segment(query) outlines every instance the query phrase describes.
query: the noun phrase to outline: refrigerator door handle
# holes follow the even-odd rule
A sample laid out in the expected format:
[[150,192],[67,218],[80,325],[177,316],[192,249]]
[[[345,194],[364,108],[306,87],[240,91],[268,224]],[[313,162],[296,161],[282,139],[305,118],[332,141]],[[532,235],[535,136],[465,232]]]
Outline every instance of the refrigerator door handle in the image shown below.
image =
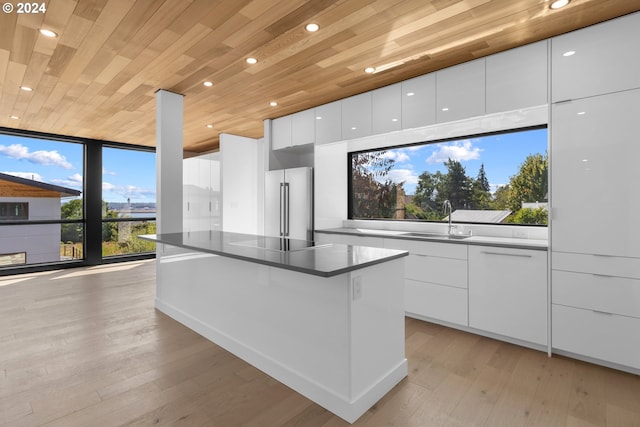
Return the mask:
[[285,237],[289,237],[290,229],[290,183],[286,182],[284,183],[285,195],[285,215],[284,213],[285,221]]
[[283,237],[283,221],[284,217],[283,212],[284,211],[283,207],[284,199],[284,183],[280,182],[279,201],[279,235]]

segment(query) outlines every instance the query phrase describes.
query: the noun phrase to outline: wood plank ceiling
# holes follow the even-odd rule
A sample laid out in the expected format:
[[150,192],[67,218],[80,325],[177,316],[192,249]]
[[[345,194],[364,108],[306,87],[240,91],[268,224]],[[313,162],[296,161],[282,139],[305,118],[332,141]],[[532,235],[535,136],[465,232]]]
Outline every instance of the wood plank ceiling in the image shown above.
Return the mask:
[[[274,118],[566,32],[639,10],[640,0],[574,0],[562,10],[549,10],[549,0],[48,0],[45,13],[19,14],[14,12],[0,14],[0,126],[149,146],[155,146],[155,91],[160,88],[185,94],[184,149],[199,153],[217,149],[220,131],[257,138],[263,136],[263,119]],[[49,39],[38,32],[41,27],[55,31],[60,36]],[[312,34],[303,27],[311,22],[319,24],[320,30]],[[362,72],[368,65],[384,69],[371,75]],[[256,57],[257,65],[247,65],[246,57]],[[34,88],[31,92],[20,91],[20,85]],[[203,81],[213,81],[213,87],[204,87]]]

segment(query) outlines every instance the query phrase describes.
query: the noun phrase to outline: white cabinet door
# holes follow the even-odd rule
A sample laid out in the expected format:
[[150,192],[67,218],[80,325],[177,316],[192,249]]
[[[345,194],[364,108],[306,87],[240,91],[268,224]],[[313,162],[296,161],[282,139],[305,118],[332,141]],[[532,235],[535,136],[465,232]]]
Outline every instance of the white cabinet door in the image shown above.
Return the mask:
[[401,129],[401,86],[400,83],[388,86],[372,91],[372,134],[380,134],[395,131]]
[[438,123],[453,121],[471,117],[485,115],[485,59],[480,59],[455,66],[436,72],[436,117]]
[[486,113],[492,113],[501,112],[547,104],[547,40],[492,55],[486,58]]
[[547,345],[547,312],[548,308],[547,287],[547,251],[512,249],[483,246],[469,246],[469,326],[475,328],[541,345]]
[[581,98],[640,87],[640,55],[638,55],[638,40],[640,40],[640,13],[635,13],[626,16],[559,36],[551,39],[552,51],[551,63],[552,67],[552,102]]
[[637,195],[637,185],[640,181],[640,169],[637,162],[640,157],[640,145],[636,141],[637,127],[640,116],[640,89],[637,89],[552,105],[552,117],[551,136],[552,206],[551,243],[554,251],[633,257],[640,257],[640,229],[637,225],[637,214],[640,210],[640,199]]
[[315,140],[315,113],[314,109],[309,109],[291,115],[291,145],[296,146],[300,145],[313,144]]
[[292,143],[292,125],[291,127],[292,119],[290,115],[274,119],[272,122],[272,133],[271,137],[272,149],[276,150],[290,147]]
[[562,350],[634,368],[640,370],[640,319],[553,304],[552,309],[552,344],[554,349]]
[[406,129],[431,125],[436,123],[436,82],[435,73],[430,73],[401,82],[402,112],[402,128]]
[[468,326],[467,294],[467,290],[465,289],[406,279],[405,282],[405,310],[408,316],[422,317]]
[[315,140],[316,144],[322,144],[339,141],[342,139],[342,101],[338,101],[319,106],[315,108],[315,118],[316,122],[315,127]]
[[347,98],[342,100],[342,139],[347,140],[371,135],[372,129],[372,99],[371,92],[365,92],[365,93]]

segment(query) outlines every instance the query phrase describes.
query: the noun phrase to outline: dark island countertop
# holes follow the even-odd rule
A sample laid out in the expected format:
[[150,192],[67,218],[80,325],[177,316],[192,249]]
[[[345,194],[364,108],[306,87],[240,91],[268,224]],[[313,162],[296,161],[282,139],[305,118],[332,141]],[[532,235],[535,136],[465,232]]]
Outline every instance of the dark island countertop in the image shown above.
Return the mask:
[[289,239],[219,231],[196,231],[137,236],[143,239],[183,248],[271,266],[323,277],[330,277],[400,258],[408,255],[408,251],[338,244],[313,245],[315,243],[303,240]]

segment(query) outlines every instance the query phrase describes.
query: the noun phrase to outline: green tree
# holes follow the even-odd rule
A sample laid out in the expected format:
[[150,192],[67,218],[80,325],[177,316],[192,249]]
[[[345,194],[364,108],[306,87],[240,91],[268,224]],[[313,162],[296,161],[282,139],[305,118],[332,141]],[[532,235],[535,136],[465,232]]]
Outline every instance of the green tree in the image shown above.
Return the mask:
[[440,170],[433,174],[427,171],[425,171],[419,175],[413,199],[413,203],[423,212],[439,211],[441,209],[437,206],[436,197],[439,186],[443,176]]
[[507,222],[511,223],[520,224],[548,224],[548,213],[546,209],[539,207],[541,208],[530,209],[532,208],[522,208],[516,213],[508,218]]
[[[74,199],[61,205],[61,219],[83,219],[83,199]],[[82,224],[77,224],[61,224],[61,241],[77,243],[83,241],[83,228]]]
[[471,187],[471,207],[474,209],[490,209],[492,200],[489,182],[484,169],[484,164],[481,164],[478,174],[475,180],[472,180]]
[[397,189],[400,184],[396,185],[387,177],[394,164],[394,160],[384,156],[386,151],[378,152],[356,154],[352,156],[352,184],[353,188],[352,213],[354,218],[392,218],[395,212],[396,207]]
[[449,200],[453,210],[460,209],[465,209],[470,206],[471,186],[471,179],[466,175],[466,171],[459,161],[450,159],[443,164],[447,168],[447,172],[443,177],[439,183],[435,200],[438,206],[442,206],[445,200]]
[[518,173],[510,179],[510,196],[508,202],[508,208],[515,212],[521,209],[523,202],[539,202],[547,199],[548,183],[548,156],[537,153],[528,156],[520,166]]
[[509,209],[508,207],[509,203],[511,188],[509,184],[501,186],[499,186],[496,190],[493,195],[493,200],[491,204],[491,208],[495,210],[504,210]]
[[[102,222],[102,241],[105,242],[115,241],[117,239],[118,229],[118,224],[115,222]],[[108,202],[102,201],[102,206],[103,218],[117,218],[119,214],[115,211],[109,209]]]

